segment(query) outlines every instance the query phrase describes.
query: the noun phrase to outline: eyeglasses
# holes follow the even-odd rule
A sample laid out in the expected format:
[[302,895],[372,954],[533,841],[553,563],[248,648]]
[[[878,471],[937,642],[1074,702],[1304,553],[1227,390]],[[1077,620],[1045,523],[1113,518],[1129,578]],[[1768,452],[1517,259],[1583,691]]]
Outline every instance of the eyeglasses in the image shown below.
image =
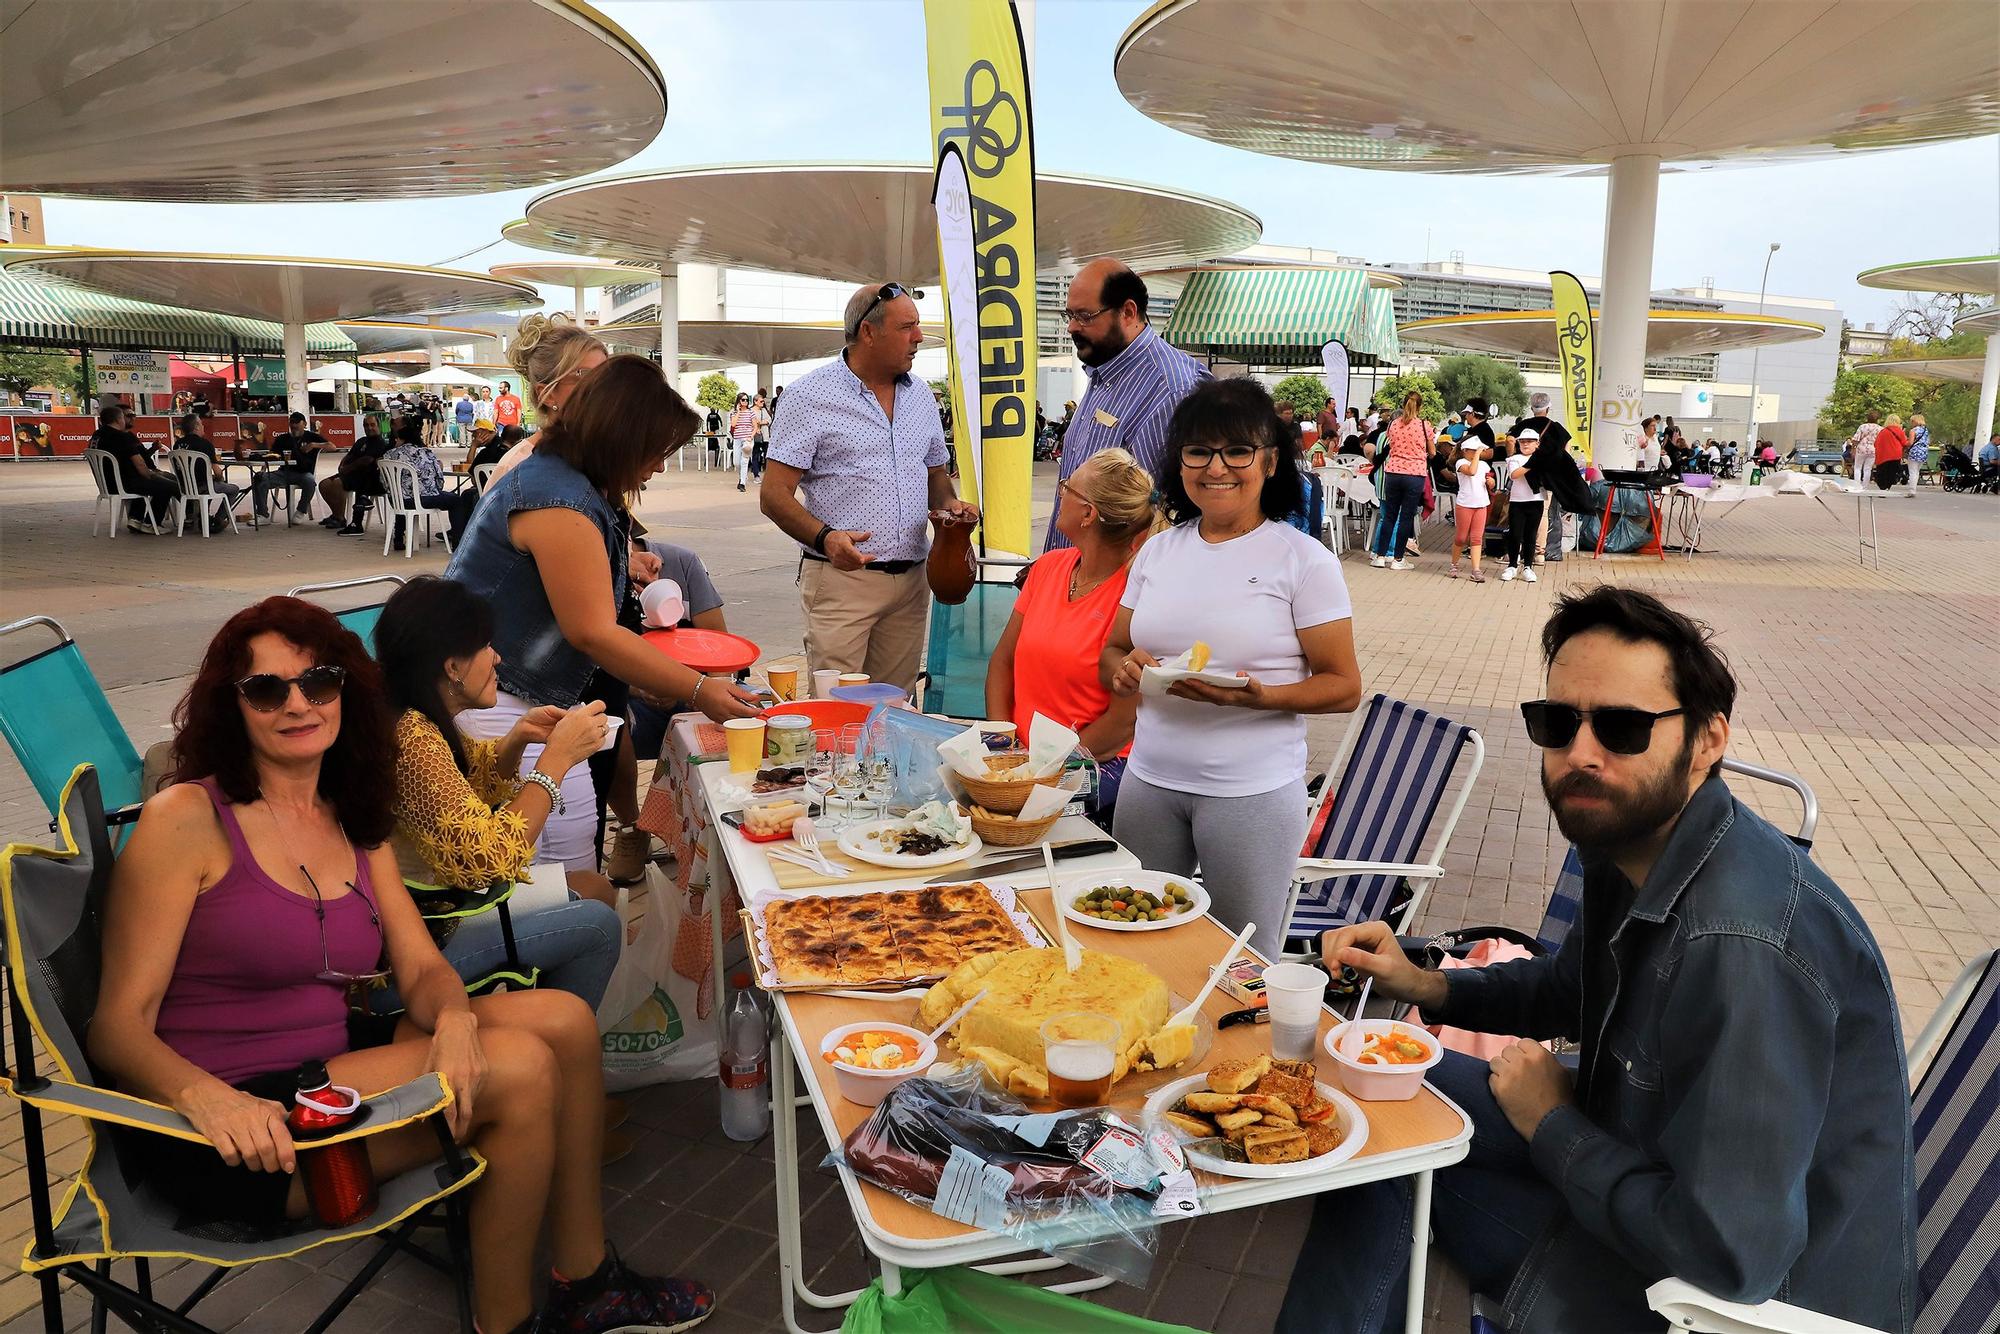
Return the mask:
[[1631,756],[1645,753],[1651,745],[1654,724],[1661,719],[1685,714],[1685,707],[1656,712],[1630,707],[1611,707],[1584,711],[1568,705],[1542,700],[1522,703],[1521,708],[1531,742],[1544,749],[1563,750],[1572,744],[1584,720],[1588,718],[1593,733],[1599,744],[1612,753]]
[[259,673],[248,676],[235,683],[241,697],[254,709],[268,713],[283,708],[289,700],[291,688],[296,685],[307,702],[313,705],[324,705],[338,698],[343,690],[346,673],[344,668],[332,665],[317,665],[293,678],[284,678],[272,673]]
[[[312,891],[322,951],[322,968],[314,980],[343,987],[347,991],[349,1005],[359,1009],[360,991],[384,983],[389,977],[387,970],[374,970],[363,973],[349,973],[332,968],[326,931],[324,900],[314,878],[304,865],[298,866]],[[379,916],[372,902],[363,895],[363,901],[369,908],[372,927],[377,931],[379,941],[381,932]],[[351,893],[360,893],[350,881],[347,886]]]
[[1115,308],[1105,307],[1087,311],[1065,309],[1059,312],[1062,319],[1068,324],[1086,324]]
[[1195,470],[1204,470],[1219,453],[1228,468],[1235,470],[1246,469],[1254,463],[1261,452],[1271,446],[1257,446],[1238,444],[1232,444],[1218,448],[1204,445],[1185,445],[1180,448],[1179,455],[1182,467]]
[[914,300],[921,300],[924,294],[922,290],[905,288],[901,283],[890,282],[882,285],[868,305],[846,331],[849,338],[858,337],[858,330],[875,308],[884,302],[908,295]]

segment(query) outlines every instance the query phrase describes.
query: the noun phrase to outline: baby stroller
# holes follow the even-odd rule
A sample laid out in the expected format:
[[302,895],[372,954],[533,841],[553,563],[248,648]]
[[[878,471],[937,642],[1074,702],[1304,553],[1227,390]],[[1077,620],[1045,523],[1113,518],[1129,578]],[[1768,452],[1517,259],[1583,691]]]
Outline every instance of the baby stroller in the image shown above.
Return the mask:
[[1940,475],[1943,489],[1947,491],[1970,492],[1991,489],[1981,475],[1969,453],[1963,448],[1952,446],[1945,449],[1942,456]]

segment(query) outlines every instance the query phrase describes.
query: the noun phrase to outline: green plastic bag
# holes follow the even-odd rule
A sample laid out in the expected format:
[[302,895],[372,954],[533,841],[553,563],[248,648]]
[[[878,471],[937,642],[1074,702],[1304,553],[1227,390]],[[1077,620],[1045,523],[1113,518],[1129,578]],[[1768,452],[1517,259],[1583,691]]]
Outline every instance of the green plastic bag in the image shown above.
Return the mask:
[[895,1296],[886,1295],[879,1277],[849,1308],[841,1328],[842,1334],[1200,1334],[1190,1327],[1154,1322],[1023,1283],[962,1267],[926,1271],[904,1270],[904,1292]]

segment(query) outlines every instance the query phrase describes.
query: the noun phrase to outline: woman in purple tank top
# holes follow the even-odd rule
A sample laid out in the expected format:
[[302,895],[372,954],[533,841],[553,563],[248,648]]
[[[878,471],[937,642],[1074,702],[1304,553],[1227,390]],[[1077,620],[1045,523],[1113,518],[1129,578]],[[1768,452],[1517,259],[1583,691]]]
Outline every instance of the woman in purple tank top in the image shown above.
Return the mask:
[[[176,716],[176,783],[150,799],[115,869],[105,910],[103,984],[89,1036],[90,1056],[127,1091],[177,1109],[209,1143],[147,1144],[152,1183],[192,1219],[280,1225],[307,1212],[285,1117],[298,1064],[325,1060],[335,1083],[372,1093],[436,1070],[452,1087],[451,1129],[489,1162],[471,1197],[476,1320],[488,1334],[540,1326],[568,1331],[687,1330],[713,1313],[713,1293],[696,1282],[635,1274],[607,1247],[599,1195],[604,1102],[596,1021],[588,1005],[567,992],[527,991],[471,999],[436,947],[401,880],[387,840],[393,826],[392,730],[378,672],[359,639],[324,609],[292,598],[270,598],[236,615],[217,633]],[[387,1043],[359,1046],[350,1039],[350,1012],[366,987],[392,978],[406,1007]],[[377,1178],[385,1181],[438,1156],[433,1129],[418,1124],[366,1139]],[[556,1270],[539,1313],[531,1291],[534,1252],[546,1223]]]

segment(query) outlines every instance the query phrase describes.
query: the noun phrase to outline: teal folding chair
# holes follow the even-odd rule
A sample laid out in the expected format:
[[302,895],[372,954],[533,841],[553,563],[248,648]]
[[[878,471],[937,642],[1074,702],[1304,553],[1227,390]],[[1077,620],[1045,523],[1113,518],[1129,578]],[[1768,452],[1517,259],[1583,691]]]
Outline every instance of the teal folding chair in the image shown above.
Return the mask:
[[[955,718],[982,719],[986,717],[985,688],[987,665],[1011,616],[1019,591],[1012,579],[1031,562],[1014,558],[979,558],[979,578],[964,603],[955,606],[933,601],[928,632],[925,667],[919,678],[923,711]],[[987,582],[993,576],[1005,582]]]
[[116,716],[76,642],[59,622],[45,616],[32,616],[0,627],[0,637],[40,630],[54,635],[56,643],[0,669],[0,732],[52,815],[52,823],[59,813],[63,790],[77,765],[89,763],[97,770],[108,822],[118,826],[135,820],[142,800],[142,759]]
[[[374,650],[373,633],[386,600],[382,602],[371,603],[336,612],[336,617],[344,626],[357,634],[372,654]],[[379,583],[401,586],[407,582],[404,577],[395,575],[380,575],[358,579],[305,585],[290,589],[287,596],[303,598],[307,595],[357,588]]]

